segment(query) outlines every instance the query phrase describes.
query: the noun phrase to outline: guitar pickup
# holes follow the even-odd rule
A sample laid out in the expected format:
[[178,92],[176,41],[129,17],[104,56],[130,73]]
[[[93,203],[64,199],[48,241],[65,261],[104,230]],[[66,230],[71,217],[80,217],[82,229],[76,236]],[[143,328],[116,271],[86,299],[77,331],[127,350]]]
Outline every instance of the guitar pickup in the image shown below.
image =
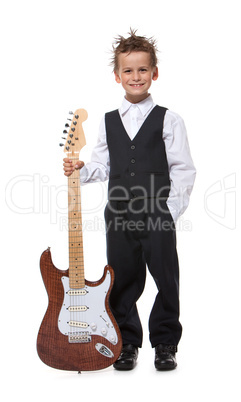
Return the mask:
[[87,293],[86,289],[78,289],[76,290],[72,289],[70,290],[66,293],[70,296],[82,296],[87,294],[88,292]]
[[86,328],[88,327],[88,324],[84,322],[76,321],[69,321],[69,322],[68,324],[73,327]]
[[78,332],[74,333],[69,333],[68,337],[69,343],[86,343],[91,342],[91,337],[88,332]]
[[87,306],[83,305],[84,306],[69,306],[67,309],[68,311],[73,312],[80,312],[87,311],[88,307],[87,309]]

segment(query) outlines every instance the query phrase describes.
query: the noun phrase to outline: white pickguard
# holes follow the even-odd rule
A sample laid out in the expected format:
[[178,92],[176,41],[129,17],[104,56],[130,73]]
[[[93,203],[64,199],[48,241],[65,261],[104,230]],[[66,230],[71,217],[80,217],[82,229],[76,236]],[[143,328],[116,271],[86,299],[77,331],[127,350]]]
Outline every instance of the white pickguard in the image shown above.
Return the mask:
[[[61,277],[64,289],[64,299],[58,320],[58,327],[61,333],[70,337],[72,334],[78,338],[78,336],[87,336],[91,338],[91,335],[99,335],[109,340],[112,344],[116,344],[118,341],[118,336],[110,318],[105,309],[105,299],[109,289],[111,281],[111,276],[108,270],[105,279],[100,285],[91,287],[86,285],[83,289],[84,291],[76,289],[69,289],[69,278],[65,276]],[[82,295],[71,295],[68,293],[85,293],[86,290],[86,294]]]

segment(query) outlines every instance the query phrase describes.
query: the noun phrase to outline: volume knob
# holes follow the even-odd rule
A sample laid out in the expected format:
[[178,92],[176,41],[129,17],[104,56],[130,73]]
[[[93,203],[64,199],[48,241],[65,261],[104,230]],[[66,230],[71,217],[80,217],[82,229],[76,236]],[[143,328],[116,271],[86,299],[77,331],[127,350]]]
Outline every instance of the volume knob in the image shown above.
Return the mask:
[[115,335],[112,334],[109,339],[111,343],[115,344],[116,343],[116,339]]
[[98,328],[97,327],[96,323],[91,323],[90,326],[93,331],[94,331]]
[[103,327],[101,330],[101,334],[104,336],[108,335],[107,334],[107,329]]

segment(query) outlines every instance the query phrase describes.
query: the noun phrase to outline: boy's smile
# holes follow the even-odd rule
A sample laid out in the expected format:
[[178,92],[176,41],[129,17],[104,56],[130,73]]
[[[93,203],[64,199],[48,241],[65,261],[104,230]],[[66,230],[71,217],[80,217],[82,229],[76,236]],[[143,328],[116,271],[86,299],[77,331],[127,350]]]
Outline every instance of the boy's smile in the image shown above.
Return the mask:
[[148,91],[152,83],[152,80],[156,80],[158,77],[158,68],[151,66],[150,58],[150,54],[146,52],[138,51],[134,51],[130,53],[123,53],[119,54],[118,58],[119,66],[118,71],[115,71],[115,78],[117,83],[121,83],[126,92],[126,98],[129,102],[133,103],[137,103],[145,99],[149,95]]

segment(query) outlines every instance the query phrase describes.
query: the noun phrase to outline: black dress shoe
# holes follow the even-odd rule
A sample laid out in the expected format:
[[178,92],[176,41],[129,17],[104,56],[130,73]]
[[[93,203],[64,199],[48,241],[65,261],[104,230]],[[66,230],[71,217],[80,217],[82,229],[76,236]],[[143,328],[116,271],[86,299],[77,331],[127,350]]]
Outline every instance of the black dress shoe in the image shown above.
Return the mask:
[[157,370],[171,370],[175,369],[177,365],[175,355],[177,348],[175,345],[166,345],[160,344],[155,347],[155,359],[154,363]]
[[117,360],[113,365],[115,369],[120,370],[132,370],[136,365],[138,354],[138,347],[136,347],[130,344],[128,344],[123,346],[121,354]]

